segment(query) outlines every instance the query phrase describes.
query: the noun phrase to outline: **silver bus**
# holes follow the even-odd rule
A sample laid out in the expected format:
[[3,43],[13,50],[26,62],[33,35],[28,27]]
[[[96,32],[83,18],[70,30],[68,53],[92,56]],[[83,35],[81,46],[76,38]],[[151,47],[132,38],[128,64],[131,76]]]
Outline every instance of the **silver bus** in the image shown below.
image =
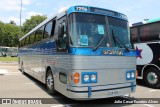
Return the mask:
[[6,57],[7,55],[7,54],[9,47],[6,47],[0,46],[0,57]]
[[48,92],[51,94],[58,92],[69,98],[81,100],[97,99],[101,98],[105,98],[117,96],[121,96],[135,92],[136,84],[136,53],[134,49],[133,50],[130,41],[129,30],[127,18],[124,14],[110,10],[95,7],[85,6],[73,6],[58,13],[52,17],[46,20],[29,32],[18,41],[20,41],[19,54],[19,67],[23,73],[26,73],[32,76],[46,85]]
[[8,57],[6,56],[17,57],[18,55],[18,47],[8,47],[0,46],[0,57]]

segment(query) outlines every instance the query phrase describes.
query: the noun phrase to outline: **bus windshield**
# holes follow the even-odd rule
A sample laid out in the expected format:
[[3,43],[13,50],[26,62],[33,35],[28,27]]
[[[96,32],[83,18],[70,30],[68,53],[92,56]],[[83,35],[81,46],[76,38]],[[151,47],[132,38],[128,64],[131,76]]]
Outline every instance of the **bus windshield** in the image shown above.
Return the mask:
[[[69,28],[70,44],[74,47],[94,47],[99,42],[103,35],[107,37],[100,43],[99,47],[121,47],[115,43],[112,37],[112,29],[115,33],[115,36],[120,39],[124,43],[120,45],[126,45],[126,47],[130,48],[131,46],[129,40],[129,32],[128,23],[129,22],[118,19],[110,17],[107,17],[103,15],[90,14],[84,13],[71,13],[69,17]],[[106,17],[109,20],[107,21],[106,22]],[[109,27],[108,29],[106,28]]]
[[[108,20],[110,29],[111,39],[112,37],[111,42],[113,47],[124,47],[131,48],[131,46],[129,32],[128,22],[123,20],[111,17],[108,17]],[[114,32],[114,35],[117,37],[118,41],[122,44],[120,44],[121,46],[118,46],[118,42],[117,44],[113,37],[112,32]],[[125,46],[122,46],[123,44]]]

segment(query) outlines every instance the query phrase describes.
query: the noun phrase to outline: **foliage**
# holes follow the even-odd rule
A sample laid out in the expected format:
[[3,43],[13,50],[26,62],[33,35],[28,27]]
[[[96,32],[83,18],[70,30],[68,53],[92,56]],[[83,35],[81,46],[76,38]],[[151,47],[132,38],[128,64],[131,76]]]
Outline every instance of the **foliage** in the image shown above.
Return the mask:
[[16,61],[17,62],[18,61],[18,57],[0,57],[0,62],[2,62],[6,61],[4,62],[9,61],[7,62]]
[[8,23],[4,23],[0,21],[0,46],[5,46],[14,47],[18,46],[19,42],[19,38],[31,30],[47,18],[48,17],[44,16],[37,15],[35,16],[31,16],[31,18],[30,19],[26,19],[26,20],[23,25],[22,28],[22,34],[20,31],[20,27],[16,25],[17,24],[13,21],[12,20]]
[[19,45],[17,44],[18,42],[19,37],[18,39],[19,32],[19,27],[14,24],[10,24],[9,22],[9,24],[5,24],[2,22],[0,22],[0,46],[12,46],[10,47],[15,46]]
[[23,25],[22,30],[25,35],[27,33],[34,28],[46,19],[47,17],[43,15],[44,16],[38,15],[34,16],[30,16],[32,17],[30,19],[26,19],[25,23]]

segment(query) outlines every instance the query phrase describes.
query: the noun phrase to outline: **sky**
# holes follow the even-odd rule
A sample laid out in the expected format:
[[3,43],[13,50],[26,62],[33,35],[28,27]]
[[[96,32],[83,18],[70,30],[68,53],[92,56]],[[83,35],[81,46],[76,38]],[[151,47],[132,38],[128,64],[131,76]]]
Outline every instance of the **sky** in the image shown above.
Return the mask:
[[[160,0],[22,0],[22,23],[26,21],[25,20],[30,18],[30,16],[39,14],[40,15],[45,15],[48,17],[52,16],[53,15],[58,12],[61,8],[68,7],[75,5],[84,5],[98,7],[105,8],[111,10],[112,10],[123,13],[123,14],[127,15],[129,22],[130,25],[134,23],[143,21],[145,19],[152,19],[159,18],[160,16]],[[12,20],[16,22],[17,25],[20,25],[20,14],[21,0],[1,0],[0,3],[0,21],[5,22],[3,23],[8,23]]]

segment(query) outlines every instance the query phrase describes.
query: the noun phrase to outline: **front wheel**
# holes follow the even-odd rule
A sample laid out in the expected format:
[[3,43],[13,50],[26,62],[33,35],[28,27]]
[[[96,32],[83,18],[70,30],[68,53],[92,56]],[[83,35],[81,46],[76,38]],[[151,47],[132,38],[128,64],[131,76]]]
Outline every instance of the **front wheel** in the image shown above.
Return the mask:
[[151,68],[147,69],[144,75],[144,80],[147,86],[148,86],[152,88],[160,88],[160,74],[159,70],[158,70],[154,68]]
[[46,84],[47,90],[49,94],[55,94],[54,81],[53,74],[52,76],[52,71],[50,70],[47,71],[46,80]]

